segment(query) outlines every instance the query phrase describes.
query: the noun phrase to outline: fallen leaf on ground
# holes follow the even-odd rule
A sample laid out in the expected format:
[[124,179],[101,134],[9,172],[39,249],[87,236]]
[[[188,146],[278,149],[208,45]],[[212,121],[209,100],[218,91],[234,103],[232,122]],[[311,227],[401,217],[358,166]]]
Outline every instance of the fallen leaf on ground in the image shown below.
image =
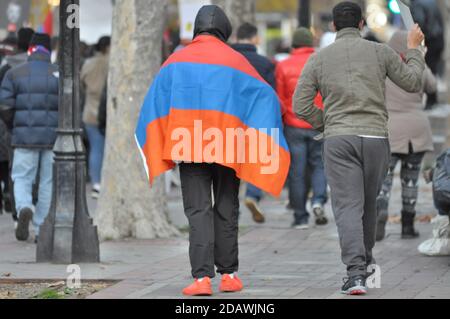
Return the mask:
[[48,288],[55,288],[60,287],[65,285],[65,282],[63,281],[59,281],[61,282],[52,283],[48,285]]
[[421,223],[430,223],[431,221],[435,216],[431,214],[425,214],[427,215],[422,215],[417,218],[417,221]]
[[16,298],[16,294],[10,291],[2,291],[4,292],[0,292],[0,299],[12,299]]
[[390,216],[389,219],[389,223],[396,224],[400,224],[401,222],[401,216],[395,215],[397,216]]

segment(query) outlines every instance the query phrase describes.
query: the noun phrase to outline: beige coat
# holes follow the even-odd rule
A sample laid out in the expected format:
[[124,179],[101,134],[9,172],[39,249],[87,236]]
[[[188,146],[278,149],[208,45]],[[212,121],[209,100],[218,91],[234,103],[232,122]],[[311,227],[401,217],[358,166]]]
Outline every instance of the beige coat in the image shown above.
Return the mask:
[[85,101],[83,113],[83,121],[85,124],[98,125],[98,113],[103,90],[105,87],[107,80],[109,64],[109,56],[98,52],[95,56],[87,60],[84,65],[81,72],[81,82],[85,90]]
[[[386,102],[389,115],[389,120],[388,124],[389,130],[391,149],[392,153],[405,154],[409,154],[409,145],[411,144],[415,153],[433,151],[433,144],[431,126],[428,118],[424,110],[424,105],[423,101],[424,93],[434,93],[437,89],[437,82],[429,68],[426,68],[423,75],[422,86],[422,90],[417,93],[409,93],[403,90],[388,79],[386,85]],[[394,50],[400,54],[404,54],[407,49],[407,32],[396,32],[391,40],[389,44]]]

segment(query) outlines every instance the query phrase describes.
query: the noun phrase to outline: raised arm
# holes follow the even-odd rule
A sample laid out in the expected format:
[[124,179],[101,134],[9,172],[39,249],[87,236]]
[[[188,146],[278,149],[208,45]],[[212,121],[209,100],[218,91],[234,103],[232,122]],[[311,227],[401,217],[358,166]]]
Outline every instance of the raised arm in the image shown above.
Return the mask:
[[423,74],[425,67],[425,61],[423,53],[418,49],[424,39],[424,35],[418,25],[415,25],[414,29],[409,32],[408,39],[408,50],[406,56],[406,64],[401,58],[391,47],[383,46],[385,53],[386,60],[385,61],[386,69],[388,77],[397,85],[407,92],[415,93],[421,91],[422,87]]
[[323,132],[324,128],[323,117],[323,111],[314,105],[314,101],[319,91],[319,86],[315,66],[317,55],[312,55],[305,66],[296,88],[293,100],[294,105],[293,106],[294,111],[298,118],[304,120],[312,125],[314,129]]

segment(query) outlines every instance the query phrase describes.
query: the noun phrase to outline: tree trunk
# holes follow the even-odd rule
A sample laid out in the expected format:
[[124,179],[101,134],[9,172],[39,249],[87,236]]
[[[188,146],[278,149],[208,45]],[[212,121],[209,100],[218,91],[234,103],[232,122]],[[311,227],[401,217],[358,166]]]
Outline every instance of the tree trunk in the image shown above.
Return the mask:
[[141,106],[154,76],[161,66],[162,39],[166,2],[162,0],[116,0],[114,9],[112,42],[108,91],[108,121],[101,197],[99,201],[96,221],[101,239],[105,240],[118,239],[130,237],[144,239],[167,237],[177,234],[177,230],[169,223],[167,216],[167,206],[163,178],[157,179],[151,189],[135,142],[134,133]]
[[234,35],[237,30],[239,26],[246,22],[251,23],[255,23],[256,0],[247,0],[243,1],[239,0],[212,0],[212,3],[218,5],[224,10],[231,22],[233,27]]
[[446,46],[445,55],[444,57],[446,65],[446,72],[447,96],[447,103],[449,103],[450,105],[450,1],[446,0],[440,0],[444,21],[446,34],[445,40]]

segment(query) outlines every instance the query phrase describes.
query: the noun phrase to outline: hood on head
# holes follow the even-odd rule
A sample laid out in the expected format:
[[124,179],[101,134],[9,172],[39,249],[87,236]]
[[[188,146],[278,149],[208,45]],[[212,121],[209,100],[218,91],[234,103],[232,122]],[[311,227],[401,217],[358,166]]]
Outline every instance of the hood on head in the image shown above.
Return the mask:
[[407,45],[408,33],[409,32],[403,31],[396,31],[389,42],[388,41],[388,45],[398,53],[404,55],[405,55],[408,49]]
[[232,33],[232,27],[230,22],[228,18],[224,12],[221,8],[215,5],[206,5],[201,8],[196,17],[194,31],[194,38],[203,33],[208,33],[215,36],[224,42],[227,42]]

